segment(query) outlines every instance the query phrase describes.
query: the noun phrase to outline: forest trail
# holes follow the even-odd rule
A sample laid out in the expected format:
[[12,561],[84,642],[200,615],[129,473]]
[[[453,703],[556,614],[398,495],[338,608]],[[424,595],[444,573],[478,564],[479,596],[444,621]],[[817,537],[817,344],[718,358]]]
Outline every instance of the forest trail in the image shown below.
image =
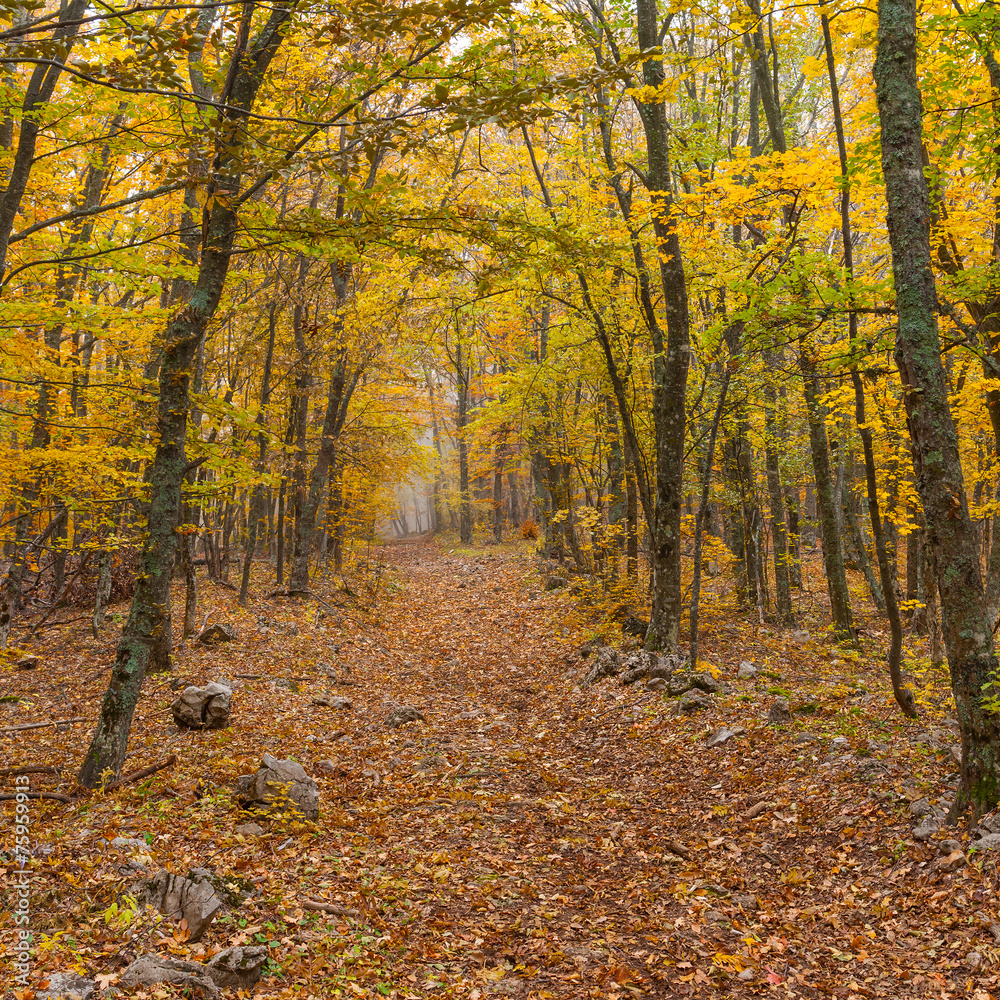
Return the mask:
[[[225,677],[235,682],[232,726],[219,732],[179,732],[163,720],[175,695],[168,676],[148,677],[133,729],[129,768],[176,752],[176,769],[77,808],[40,803],[35,835],[42,843],[53,929],[75,932],[74,953],[94,972],[111,972],[142,946],[198,960],[232,943],[267,939],[279,970],[256,988],[261,996],[348,995],[506,997],[755,996],[778,990],[782,996],[992,996],[996,905],[994,865],[942,870],[936,844],[911,840],[908,799],[942,794],[951,775],[947,724],[901,720],[879,671],[835,647],[790,644],[786,635],[738,635],[723,617],[708,628],[703,650],[730,689],[693,717],[674,714],[676,699],[611,679],[581,690],[584,613],[566,590],[545,593],[533,558],[506,548],[456,555],[420,538],[391,544],[367,566],[371,600],[365,614],[327,590],[321,605],[279,599],[242,614],[228,594],[217,598],[213,618],[229,615],[242,639],[224,648],[189,647],[176,655],[173,685]],[[198,946],[147,927],[128,948],[96,918],[122,888],[121,860],[94,846],[96,836],[138,836],[151,840],[149,863],[178,873],[202,864],[253,883],[257,892],[228,923],[219,919]],[[231,801],[234,777],[255,769],[262,753],[295,758],[320,782],[321,810],[317,826],[273,824],[260,838],[234,833],[247,818]],[[106,663],[115,637],[94,643],[53,637],[48,670],[15,675],[34,700],[31,719],[76,697],[73,715],[94,717],[106,674],[81,671],[83,662]],[[39,732],[31,757],[80,760],[90,724]],[[778,676],[799,711],[789,726],[767,724]],[[393,705],[413,705],[425,718],[392,731],[384,722]],[[711,750],[705,737],[725,725],[738,734]],[[743,658],[762,666],[757,679],[735,679]],[[303,908],[310,901],[354,912],[346,917]],[[97,928],[87,943],[80,923]]]

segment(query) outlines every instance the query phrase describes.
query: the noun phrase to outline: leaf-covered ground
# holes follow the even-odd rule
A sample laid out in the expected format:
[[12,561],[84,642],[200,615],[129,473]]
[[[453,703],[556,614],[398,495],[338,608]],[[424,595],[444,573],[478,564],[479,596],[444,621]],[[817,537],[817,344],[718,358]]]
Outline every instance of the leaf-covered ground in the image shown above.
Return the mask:
[[[210,591],[211,620],[233,622],[239,643],[178,651],[173,675],[149,677],[134,723],[127,769],[143,767],[173,753],[178,763],[140,783],[70,803],[32,801],[34,978],[74,967],[109,983],[137,953],[152,950],[201,961],[234,942],[267,941],[273,958],[257,996],[517,997],[864,996],[992,997],[996,984],[997,867],[989,853],[945,872],[938,839],[969,836],[960,826],[919,844],[911,838],[910,801],[945,797],[957,773],[945,672],[911,660],[921,692],[921,721],[903,721],[891,699],[881,659],[885,639],[873,619],[858,651],[746,623],[721,599],[709,600],[702,654],[731,690],[693,718],[674,714],[676,699],[611,680],[580,689],[586,665],[576,651],[598,631],[621,643],[605,613],[562,590],[546,593],[526,548],[452,551],[416,539],[389,546],[368,573],[365,594],[318,585],[324,603],[275,599],[241,612],[227,590]],[[82,717],[66,726],[4,734],[5,766],[61,764],[62,776],[32,775],[35,790],[70,791],[114,656],[115,627],[95,643],[78,623],[40,633],[36,671],[3,666],[3,703],[0,727]],[[181,874],[207,866],[255,894],[192,945],[179,928],[141,913],[126,926],[129,885],[163,867]],[[319,823],[272,822],[260,838],[233,833],[246,819],[230,795],[236,775],[253,771],[263,752],[299,760],[321,785]],[[169,712],[178,682],[234,681],[233,725],[223,732],[177,732]],[[389,731],[383,722],[394,703],[415,706],[426,719]],[[783,694],[796,712],[791,725],[768,725],[768,709]],[[9,882],[12,804],[3,802],[2,851]],[[719,748],[707,749],[706,737],[721,726],[743,731]],[[147,839],[147,851],[103,846],[115,836]],[[755,679],[735,678],[744,659],[759,668]],[[336,695],[352,699],[348,710],[323,705]],[[9,884],[0,926],[11,929]],[[171,996],[168,986],[144,995]]]

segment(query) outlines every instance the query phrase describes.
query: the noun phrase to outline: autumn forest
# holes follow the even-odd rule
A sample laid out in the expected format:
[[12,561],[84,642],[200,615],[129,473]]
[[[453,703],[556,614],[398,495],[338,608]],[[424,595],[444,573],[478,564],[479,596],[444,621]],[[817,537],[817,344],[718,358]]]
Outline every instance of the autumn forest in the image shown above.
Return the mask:
[[8,997],[199,996],[579,997],[995,995],[1000,948],[996,854],[1000,841],[1000,333],[1000,19],[995,5],[881,0],[876,5],[473,0],[112,3],[18,0],[0,16],[0,915]]

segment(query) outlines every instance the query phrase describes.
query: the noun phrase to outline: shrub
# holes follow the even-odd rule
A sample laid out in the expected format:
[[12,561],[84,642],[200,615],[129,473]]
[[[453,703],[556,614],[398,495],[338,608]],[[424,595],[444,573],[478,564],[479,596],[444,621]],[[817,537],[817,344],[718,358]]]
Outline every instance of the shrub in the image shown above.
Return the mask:
[[521,538],[524,539],[537,539],[539,536],[539,527],[534,521],[530,519],[522,523],[520,530]]

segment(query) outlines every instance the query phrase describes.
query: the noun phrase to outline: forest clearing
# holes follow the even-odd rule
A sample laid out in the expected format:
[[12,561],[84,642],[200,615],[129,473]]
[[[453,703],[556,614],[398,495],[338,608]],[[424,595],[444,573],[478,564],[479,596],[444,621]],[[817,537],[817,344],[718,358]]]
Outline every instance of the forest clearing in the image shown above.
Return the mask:
[[952,0],[795,4],[590,0],[197,0],[165,3],[11,0],[0,5],[0,911],[5,991],[16,1000],[234,995],[523,997],[752,995],[994,997],[1000,954],[1000,660],[1000,23],[995,5]]

